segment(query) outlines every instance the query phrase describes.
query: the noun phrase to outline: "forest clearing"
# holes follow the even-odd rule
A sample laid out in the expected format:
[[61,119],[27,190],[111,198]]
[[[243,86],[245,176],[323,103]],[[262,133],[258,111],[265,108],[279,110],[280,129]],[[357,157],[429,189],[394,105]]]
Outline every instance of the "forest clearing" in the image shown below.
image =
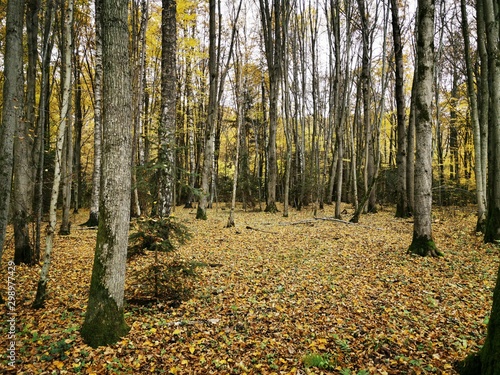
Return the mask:
[[[498,264],[497,247],[483,242],[473,229],[477,220],[475,208],[435,208],[433,214],[433,234],[437,245],[446,256],[437,258],[408,255],[407,250],[412,238],[413,219],[394,219],[394,207],[384,207],[379,213],[363,215],[359,224],[347,224],[339,221],[315,220],[311,209],[291,210],[289,217],[261,212],[245,212],[239,207],[235,211],[236,227],[225,228],[229,209],[211,209],[208,220],[195,220],[196,209],[176,208],[175,218],[187,226],[192,235],[191,240],[177,250],[181,256],[204,265],[199,267],[190,298],[175,306],[165,301],[140,303],[128,276],[139,269],[151,254],[136,257],[127,263],[125,318],[131,332],[114,345],[94,349],[83,343],[79,331],[84,319],[97,231],[75,226],[88,218],[88,210],[72,218],[74,228],[69,236],[55,236],[52,268],[45,308],[31,309],[40,267],[16,266],[16,341],[18,374],[316,374],[454,374],[453,363],[480,348],[484,340]],[[2,305],[3,324],[0,344],[4,353],[8,350],[7,305]],[[14,246],[10,227],[6,245],[6,258],[11,259]],[[333,217],[333,205],[317,214],[318,219]],[[5,374],[10,370],[4,356],[0,365]],[[346,205],[346,220],[353,209]],[[6,289],[6,275],[2,281],[2,290]]]

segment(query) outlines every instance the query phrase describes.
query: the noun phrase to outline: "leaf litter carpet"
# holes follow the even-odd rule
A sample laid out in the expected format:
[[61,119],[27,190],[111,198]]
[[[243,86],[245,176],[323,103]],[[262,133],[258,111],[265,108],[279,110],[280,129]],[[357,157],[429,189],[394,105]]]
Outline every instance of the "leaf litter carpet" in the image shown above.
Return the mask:
[[[455,374],[452,363],[479,349],[484,340],[498,264],[497,247],[482,244],[481,237],[473,231],[476,219],[473,208],[455,209],[435,209],[433,231],[436,244],[445,254],[445,258],[433,259],[406,255],[414,225],[411,219],[395,219],[391,206],[376,214],[362,216],[359,224],[314,219],[311,210],[291,211],[290,217],[238,209],[235,214],[236,228],[224,228],[230,211],[219,208],[208,210],[208,221],[195,221],[195,211],[178,207],[175,216],[193,233],[193,238],[177,252],[184,258],[206,264],[198,269],[199,276],[194,280],[192,297],[175,307],[163,301],[144,304],[127,303],[125,310],[130,333],[115,345],[93,349],[83,343],[79,334],[86,306],[96,231],[74,226],[71,235],[56,238],[49,284],[49,299],[44,310],[31,310],[40,267],[17,266],[16,271],[16,366],[12,369],[4,353],[0,363],[0,372],[24,374],[394,374]],[[5,354],[9,346],[7,308],[2,306],[3,323],[0,344]],[[10,233],[2,267],[2,290],[6,291],[6,264],[12,257],[13,239]],[[146,258],[129,261],[127,273],[140,269]],[[318,218],[332,218],[333,207],[318,212]],[[84,212],[72,219],[74,223],[84,222],[88,213]],[[134,286],[128,285],[125,298],[134,298]]]

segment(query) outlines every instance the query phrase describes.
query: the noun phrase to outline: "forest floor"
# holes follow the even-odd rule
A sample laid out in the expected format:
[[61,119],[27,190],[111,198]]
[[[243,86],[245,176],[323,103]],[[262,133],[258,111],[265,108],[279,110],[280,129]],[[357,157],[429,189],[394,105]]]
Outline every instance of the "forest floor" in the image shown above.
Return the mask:
[[[236,228],[224,228],[230,211],[221,208],[209,210],[207,221],[195,221],[195,211],[177,207],[175,216],[188,227],[194,237],[178,251],[182,256],[211,266],[199,267],[191,298],[174,307],[163,302],[146,305],[126,303],[126,320],[132,330],[116,345],[93,349],[83,343],[79,333],[86,307],[96,232],[76,225],[87,220],[86,211],[74,217],[71,236],[56,236],[49,282],[50,297],[44,309],[31,310],[40,267],[16,266],[16,365],[14,370],[5,358],[9,347],[7,306],[2,306],[0,373],[35,374],[346,374],[454,374],[453,363],[479,348],[484,338],[499,261],[496,247],[482,244],[481,237],[474,232],[475,220],[474,208],[435,208],[433,228],[436,243],[446,256],[436,259],[409,256],[406,252],[411,240],[413,224],[411,219],[395,219],[393,207],[385,207],[381,212],[362,216],[359,224],[314,219],[312,210],[292,211],[287,219],[278,214],[236,211]],[[3,263],[1,290],[7,290],[7,261],[12,258],[13,239],[10,235]],[[145,258],[136,258],[128,263],[128,273],[137,270]],[[317,214],[318,218],[333,217],[333,206],[328,206]],[[125,298],[132,299],[135,288],[129,285]]]

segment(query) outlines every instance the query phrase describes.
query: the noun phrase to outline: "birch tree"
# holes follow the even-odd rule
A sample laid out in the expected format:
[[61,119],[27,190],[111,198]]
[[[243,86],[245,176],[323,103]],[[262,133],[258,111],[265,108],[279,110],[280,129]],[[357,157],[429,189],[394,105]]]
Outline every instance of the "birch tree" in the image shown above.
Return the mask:
[[40,308],[44,306],[46,300],[47,292],[48,274],[52,258],[53,242],[57,221],[56,213],[61,179],[61,168],[63,161],[63,148],[66,137],[66,129],[70,114],[71,71],[71,42],[73,14],[73,0],[68,0],[64,14],[64,29],[63,31],[66,36],[62,47],[64,50],[61,77],[63,77],[62,88],[62,103],[60,115],[60,121],[57,133],[55,156],[54,175],[54,179],[51,194],[49,213],[49,221],[46,232],[46,236],[45,253],[38,283],[36,295],[33,304],[33,308]]

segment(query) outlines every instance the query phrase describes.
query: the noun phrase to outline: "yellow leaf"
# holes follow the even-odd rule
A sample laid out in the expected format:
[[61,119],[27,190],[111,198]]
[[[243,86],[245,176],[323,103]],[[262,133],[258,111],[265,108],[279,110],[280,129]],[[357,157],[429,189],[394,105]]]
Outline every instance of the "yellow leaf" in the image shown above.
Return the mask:
[[185,359],[181,361],[182,366],[183,365],[187,365],[188,364],[188,360]]
[[157,331],[157,329],[155,328],[151,328],[150,331],[152,333],[156,333]]
[[57,361],[57,360],[53,362],[53,365],[58,369],[62,369],[64,367],[64,363],[60,361]]
[[175,331],[174,329],[173,335],[178,335],[183,331],[179,328],[178,327]]
[[195,350],[195,347],[194,346],[190,346],[189,349],[190,353],[193,354]]

